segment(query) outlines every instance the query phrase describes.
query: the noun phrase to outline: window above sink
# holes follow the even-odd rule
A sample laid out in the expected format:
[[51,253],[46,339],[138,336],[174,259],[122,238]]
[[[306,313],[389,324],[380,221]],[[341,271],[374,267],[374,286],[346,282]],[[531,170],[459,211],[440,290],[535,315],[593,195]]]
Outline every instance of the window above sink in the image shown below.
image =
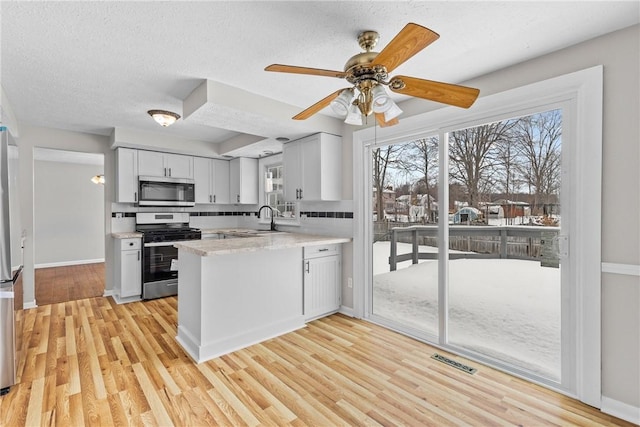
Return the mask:
[[[278,154],[260,159],[259,163],[260,167],[260,184],[262,204],[270,206],[276,214],[274,221],[277,225],[299,225],[299,202],[284,201],[284,172],[282,154]],[[259,219],[259,224],[270,224],[271,220],[271,212],[265,211],[265,215]]]

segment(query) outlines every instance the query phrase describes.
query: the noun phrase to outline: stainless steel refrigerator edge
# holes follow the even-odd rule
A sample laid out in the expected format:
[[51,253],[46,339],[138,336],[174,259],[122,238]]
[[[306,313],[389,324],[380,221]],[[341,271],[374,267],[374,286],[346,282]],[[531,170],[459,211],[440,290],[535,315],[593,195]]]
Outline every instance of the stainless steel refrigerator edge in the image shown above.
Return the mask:
[[[11,136],[6,127],[0,125],[0,394],[5,394],[16,381],[16,349],[14,299],[14,287],[22,268],[21,264],[16,270],[12,269],[11,220],[10,195],[9,148]],[[21,263],[22,259],[13,261]],[[14,236],[15,239],[21,236]]]

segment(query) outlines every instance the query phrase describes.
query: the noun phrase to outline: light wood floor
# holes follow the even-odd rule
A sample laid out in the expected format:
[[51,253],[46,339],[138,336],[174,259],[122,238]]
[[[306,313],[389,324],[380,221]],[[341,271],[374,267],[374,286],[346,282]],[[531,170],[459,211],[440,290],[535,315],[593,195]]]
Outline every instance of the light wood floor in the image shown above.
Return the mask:
[[[104,294],[105,284],[105,263],[93,263],[78,265],[57,267],[41,268],[35,270],[35,297],[37,306],[101,296]],[[15,302],[17,310],[22,308],[23,292],[21,278],[15,289]]]
[[340,425],[473,426],[627,426],[631,425],[571,399],[488,368],[467,361],[479,371],[473,376],[431,359],[433,348],[367,322],[336,315],[312,322],[305,328],[202,364],[193,363],[176,342],[177,301],[175,297],[118,305],[110,298],[98,297],[44,306],[18,313],[18,323],[24,333],[19,339],[19,384],[0,400],[0,425],[117,426],[131,425],[190,426],[217,425],[229,426],[288,425],[336,426]]

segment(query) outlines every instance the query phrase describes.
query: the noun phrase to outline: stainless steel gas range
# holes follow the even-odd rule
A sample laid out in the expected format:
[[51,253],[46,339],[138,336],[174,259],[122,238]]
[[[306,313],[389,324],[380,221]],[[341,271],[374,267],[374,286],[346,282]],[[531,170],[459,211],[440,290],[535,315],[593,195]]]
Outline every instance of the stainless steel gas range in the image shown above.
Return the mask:
[[142,299],[146,300],[174,295],[178,294],[178,274],[179,270],[178,255],[178,249],[173,246],[176,242],[201,239],[201,230],[189,227],[189,213],[181,212],[179,213],[136,213],[136,231],[143,233],[142,265]]

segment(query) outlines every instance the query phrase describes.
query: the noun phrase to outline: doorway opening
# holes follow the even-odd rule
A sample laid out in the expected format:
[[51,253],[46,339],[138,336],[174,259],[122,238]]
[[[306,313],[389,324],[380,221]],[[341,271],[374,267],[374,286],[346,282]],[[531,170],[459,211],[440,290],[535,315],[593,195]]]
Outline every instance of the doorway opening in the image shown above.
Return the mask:
[[93,178],[104,174],[104,154],[88,153],[34,147],[34,237],[35,259],[35,296],[38,306],[104,295],[105,279],[104,184]]

